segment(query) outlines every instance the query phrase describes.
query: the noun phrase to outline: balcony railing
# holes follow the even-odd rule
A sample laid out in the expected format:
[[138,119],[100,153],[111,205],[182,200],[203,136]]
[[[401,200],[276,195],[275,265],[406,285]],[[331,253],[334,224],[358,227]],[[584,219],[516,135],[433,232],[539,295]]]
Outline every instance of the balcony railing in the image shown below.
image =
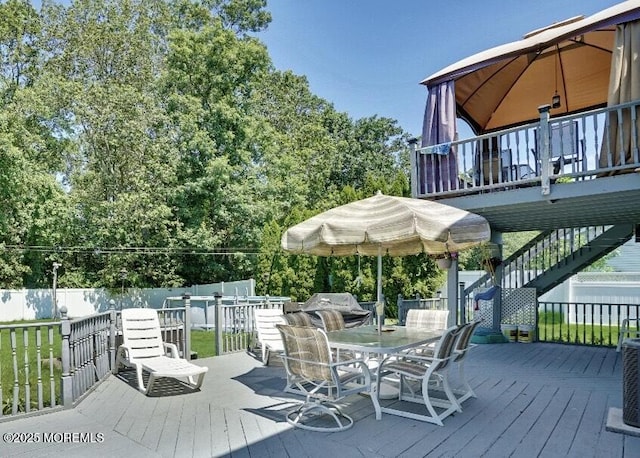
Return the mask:
[[602,175],[625,172],[640,167],[638,120],[639,100],[631,103],[550,119],[548,109],[541,106],[539,122],[495,132],[434,147],[418,148],[414,146],[411,156],[411,173],[412,193],[414,197],[444,197],[511,189],[519,187],[539,186],[542,194],[550,193],[550,185],[561,178],[568,181],[590,180]]

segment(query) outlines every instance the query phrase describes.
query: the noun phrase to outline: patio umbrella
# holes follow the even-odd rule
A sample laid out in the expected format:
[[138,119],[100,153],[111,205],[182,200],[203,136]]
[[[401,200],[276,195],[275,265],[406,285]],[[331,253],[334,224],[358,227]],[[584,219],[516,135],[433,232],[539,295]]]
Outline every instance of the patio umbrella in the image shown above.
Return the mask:
[[281,242],[283,249],[291,252],[327,256],[370,255],[378,257],[377,297],[380,302],[382,298],[382,254],[393,256],[417,254],[424,252],[433,255],[456,252],[489,240],[490,236],[490,228],[486,219],[478,215],[433,201],[422,200],[385,195],[379,192],[375,196],[330,209],[292,227],[283,234]]
[[554,104],[550,114],[554,116],[606,105],[616,25],[640,18],[640,1],[633,0],[618,4],[586,18],[578,16],[526,34],[523,39],[487,50],[462,60],[430,76],[421,82],[430,88],[448,81],[454,81],[457,114],[469,123],[476,133],[481,133],[539,120],[538,106],[552,103],[555,95],[559,104]]

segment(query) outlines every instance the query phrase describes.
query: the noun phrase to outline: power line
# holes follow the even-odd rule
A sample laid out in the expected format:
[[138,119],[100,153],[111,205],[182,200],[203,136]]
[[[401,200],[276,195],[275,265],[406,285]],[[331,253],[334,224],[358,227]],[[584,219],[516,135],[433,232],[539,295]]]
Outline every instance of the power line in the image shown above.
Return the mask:
[[255,248],[241,247],[236,248],[232,247],[225,247],[213,249],[199,248],[189,248],[185,247],[179,248],[157,247],[94,247],[72,246],[53,246],[31,245],[4,245],[5,251],[28,251],[46,253],[87,254],[99,255],[120,254],[161,255],[165,254],[176,255],[190,255],[229,256],[238,254],[253,255],[258,255],[259,253]]

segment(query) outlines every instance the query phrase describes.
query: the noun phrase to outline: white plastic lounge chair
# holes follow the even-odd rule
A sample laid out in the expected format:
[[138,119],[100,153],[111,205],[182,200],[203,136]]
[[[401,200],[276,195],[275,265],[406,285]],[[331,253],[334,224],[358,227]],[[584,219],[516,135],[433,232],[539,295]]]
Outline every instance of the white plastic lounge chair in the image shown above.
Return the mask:
[[254,309],[255,326],[259,342],[261,347],[262,359],[264,365],[268,365],[270,353],[273,352],[281,353],[284,349],[280,333],[276,327],[277,324],[285,324],[287,323],[281,310],[277,309]]
[[[199,389],[209,368],[196,365],[180,357],[176,345],[162,342],[161,331],[157,311],[153,309],[136,308],[122,310],[122,322],[123,344],[118,348],[116,366],[118,371],[122,366],[135,367],[137,374],[138,389],[143,393],[148,395],[152,390],[155,380],[162,377],[167,377],[188,380],[188,386],[194,389]],[[144,386],[142,374],[143,370],[149,373],[148,387]],[[165,356],[168,350],[171,356]]]
[[297,410],[287,414],[287,422],[296,427],[309,430],[329,432],[346,430],[353,425],[353,419],[342,412],[336,404],[348,396],[368,391],[376,411],[380,410],[371,374],[364,360],[354,360],[343,362],[334,362],[325,331],[309,327],[299,327],[287,325],[277,325],[283,341],[285,350],[282,356],[288,375],[306,399]]

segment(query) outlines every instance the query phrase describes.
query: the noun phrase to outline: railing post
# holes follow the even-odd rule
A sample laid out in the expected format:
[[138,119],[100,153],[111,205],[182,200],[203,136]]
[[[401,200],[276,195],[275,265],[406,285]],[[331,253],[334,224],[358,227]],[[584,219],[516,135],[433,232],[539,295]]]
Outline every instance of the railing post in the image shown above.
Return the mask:
[[223,328],[222,321],[223,323],[222,300],[222,294],[218,291],[214,292],[215,306],[215,341],[214,356],[219,356],[222,352],[223,332]]
[[404,307],[403,300],[403,296],[399,293],[397,298],[398,318],[398,324],[400,325],[404,325],[403,314]]
[[190,334],[191,326],[190,322],[191,308],[190,292],[185,292],[182,297],[184,304],[185,311],[184,324],[184,345],[185,353],[184,358],[191,361],[191,336]]
[[551,104],[538,107],[540,117],[539,136],[539,145],[535,145],[539,152],[539,158],[541,170],[541,187],[542,195],[548,195],[550,192],[549,166],[550,162],[550,145],[549,124]]
[[417,182],[417,163],[416,152],[417,138],[412,138],[408,141],[410,150],[410,180],[411,198],[417,198],[418,194],[417,191],[418,187]]
[[113,374],[117,374],[116,359],[116,347],[117,319],[117,315],[115,305],[115,300],[111,299],[109,302],[110,320],[109,342],[110,362],[111,371]]
[[70,321],[67,314],[67,310],[66,306],[60,307],[61,321],[62,351],[61,354],[62,364],[61,389],[62,405],[66,408],[72,407],[74,399],[73,396],[73,388],[72,377],[70,371],[71,365],[70,342],[69,342],[71,331]]

